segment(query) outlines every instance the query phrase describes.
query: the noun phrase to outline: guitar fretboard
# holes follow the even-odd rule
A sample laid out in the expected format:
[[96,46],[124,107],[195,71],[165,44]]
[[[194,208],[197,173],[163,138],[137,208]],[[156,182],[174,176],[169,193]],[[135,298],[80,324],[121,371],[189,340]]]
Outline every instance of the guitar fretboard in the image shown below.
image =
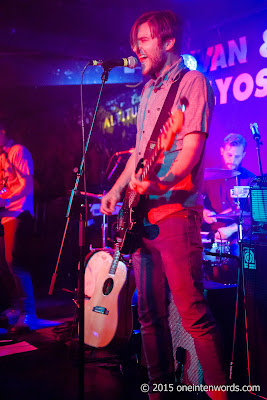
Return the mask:
[[109,272],[109,274],[114,275],[116,271],[118,264],[120,256],[119,246],[117,243],[116,247],[115,252],[113,256],[113,258]]
[[151,169],[151,168],[155,163],[156,162],[161,150],[160,146],[159,145],[159,140],[158,140],[148,158],[145,166],[144,167],[141,180],[146,180]]
[[[152,166],[154,165],[160,153],[161,149],[158,142],[157,142],[150,155],[146,162],[146,164],[143,169],[142,175],[141,176],[141,181],[146,180],[148,176]],[[127,189],[122,208],[125,210],[132,207],[135,202],[138,197],[139,199],[139,194],[134,191],[135,190]]]

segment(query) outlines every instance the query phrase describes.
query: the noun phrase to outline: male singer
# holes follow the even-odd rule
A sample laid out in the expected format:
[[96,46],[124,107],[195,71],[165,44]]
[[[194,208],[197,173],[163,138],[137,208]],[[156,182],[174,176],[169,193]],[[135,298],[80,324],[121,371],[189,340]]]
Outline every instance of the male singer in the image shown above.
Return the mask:
[[[206,385],[224,384],[226,380],[221,364],[217,329],[203,295],[202,278],[202,248],[200,234],[203,206],[201,190],[203,171],[204,151],[214,104],[214,96],[208,80],[198,71],[185,72],[184,62],[180,55],[181,45],[181,25],[176,16],[170,11],[146,12],[136,20],[132,28],[130,37],[132,48],[141,63],[143,75],[151,77],[143,89],[137,120],[137,134],[135,151],[131,156],[123,172],[109,192],[102,198],[101,211],[107,215],[111,214],[123,191],[127,185],[138,193],[148,196],[146,207],[148,211],[144,220],[144,233],[141,246],[133,255],[133,264],[138,295],[138,310],[143,343],[150,383],[149,400],[168,398],[168,393],[156,391],[156,383],[174,383],[174,366],[171,337],[168,322],[168,309],[169,289],[172,294],[185,328],[194,338],[196,349],[203,371]],[[184,73],[176,93],[174,102],[169,111],[182,107],[181,103],[185,104],[184,125],[177,135],[170,151],[164,153],[156,172],[149,175],[148,180],[140,181],[135,173],[135,168],[139,159],[144,156],[145,150],[170,88],[182,75]],[[209,396],[213,399],[226,399],[226,392],[209,391]]]

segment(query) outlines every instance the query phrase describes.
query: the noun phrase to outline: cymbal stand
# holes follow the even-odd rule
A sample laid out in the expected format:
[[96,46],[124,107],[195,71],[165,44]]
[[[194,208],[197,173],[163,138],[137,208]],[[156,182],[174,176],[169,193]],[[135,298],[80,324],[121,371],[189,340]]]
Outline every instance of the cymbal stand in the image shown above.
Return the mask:
[[105,249],[106,247],[106,238],[108,227],[108,216],[107,216],[104,214],[103,213],[102,222],[101,228],[102,232],[102,248]]
[[[245,327],[246,345],[247,364],[248,370],[248,374],[249,384],[251,383],[250,374],[250,358],[249,349],[248,342],[249,344],[248,332],[247,313],[246,300],[246,296],[245,279],[243,267],[242,257],[234,256],[229,254],[228,256],[225,254],[226,257],[231,258],[235,258],[237,262],[238,266],[237,286],[236,291],[235,313],[234,318],[233,338],[232,345],[232,350],[231,355],[229,376],[230,384],[232,381],[232,377],[234,361],[235,344],[237,324],[237,320],[239,303],[239,298],[241,292],[243,296],[244,318]],[[242,254],[242,246],[241,246],[243,238],[243,229],[242,222],[243,224],[242,210],[241,213],[238,217],[238,234],[239,254]],[[237,207],[240,211],[240,204],[239,195],[237,192]],[[236,185],[238,186],[239,182],[238,181],[238,176],[236,176]]]
[[[241,243],[243,238],[243,233],[242,228],[243,230],[242,223],[242,215],[240,216],[239,214],[238,221],[238,239],[239,247]],[[237,193],[237,208],[240,212],[240,206],[239,193]],[[236,178],[236,185],[239,186],[239,180],[237,175]]]

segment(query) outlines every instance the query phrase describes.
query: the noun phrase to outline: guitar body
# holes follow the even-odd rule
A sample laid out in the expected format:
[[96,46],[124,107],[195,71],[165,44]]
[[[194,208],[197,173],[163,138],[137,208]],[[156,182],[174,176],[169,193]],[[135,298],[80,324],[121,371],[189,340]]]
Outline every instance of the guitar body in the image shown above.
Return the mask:
[[110,268],[112,261],[112,255],[109,260],[104,262],[98,272],[94,292],[92,296],[89,300],[85,300],[85,318],[84,341],[86,344],[97,348],[109,345],[118,346],[128,342],[132,331],[132,318],[131,301],[135,288],[134,279],[128,271],[127,267],[123,262],[119,261],[116,270],[116,274],[110,274]]

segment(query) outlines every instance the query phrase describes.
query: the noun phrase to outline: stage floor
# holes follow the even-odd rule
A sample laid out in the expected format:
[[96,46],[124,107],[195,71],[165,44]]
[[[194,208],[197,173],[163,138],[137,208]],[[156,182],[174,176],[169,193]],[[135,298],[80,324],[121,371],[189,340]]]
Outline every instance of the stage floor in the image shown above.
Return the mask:
[[[76,308],[69,293],[59,293],[52,296],[45,296],[36,301],[36,305],[38,318],[48,320],[60,322],[58,326],[40,329],[15,337],[13,342],[1,342],[0,352],[9,348],[11,354],[0,357],[0,379],[1,383],[0,398],[6,400],[71,400],[78,399],[78,346],[73,322]],[[146,381],[146,369],[137,362],[132,346],[123,364],[116,354],[102,350],[93,350],[86,348],[85,353],[84,376],[84,398],[89,400],[122,400],[126,399],[133,400],[146,400],[148,395],[140,393],[140,385]],[[235,393],[231,393],[229,399],[251,400],[253,396],[245,395],[239,396]],[[183,392],[175,396],[179,399],[207,399],[206,395],[194,397],[187,397]]]

